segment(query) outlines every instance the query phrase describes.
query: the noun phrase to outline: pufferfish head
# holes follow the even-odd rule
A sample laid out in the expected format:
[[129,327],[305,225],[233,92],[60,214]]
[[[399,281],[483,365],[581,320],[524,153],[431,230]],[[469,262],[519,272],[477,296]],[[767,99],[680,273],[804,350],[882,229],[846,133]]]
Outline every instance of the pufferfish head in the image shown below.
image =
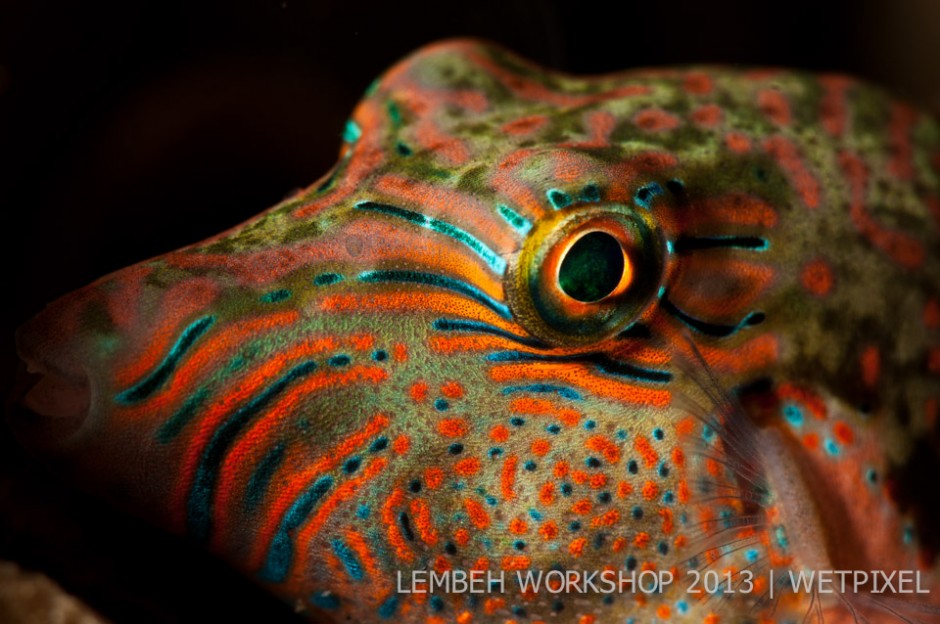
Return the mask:
[[[495,46],[460,40],[426,47],[394,67],[369,89],[348,123],[338,165],[310,188],[220,236],[116,272],[51,304],[17,331],[17,349],[33,379],[11,421],[21,440],[85,487],[203,545],[316,618],[486,621],[528,617],[581,622],[630,617],[707,621],[721,610],[734,623],[760,611],[779,622],[816,606],[806,594],[767,602],[768,571],[847,566],[917,569],[936,588],[936,526],[903,490],[921,439],[936,439],[938,324],[938,128],[934,121],[849,78],[694,67],[578,79],[540,69]],[[670,570],[679,582],[652,596],[526,592],[513,587],[481,599],[459,593],[426,598],[394,589],[396,571]],[[714,603],[688,589],[688,572],[715,568],[737,589]],[[878,599],[868,595],[845,603],[860,612],[886,614]],[[888,606],[926,618],[929,606]]]

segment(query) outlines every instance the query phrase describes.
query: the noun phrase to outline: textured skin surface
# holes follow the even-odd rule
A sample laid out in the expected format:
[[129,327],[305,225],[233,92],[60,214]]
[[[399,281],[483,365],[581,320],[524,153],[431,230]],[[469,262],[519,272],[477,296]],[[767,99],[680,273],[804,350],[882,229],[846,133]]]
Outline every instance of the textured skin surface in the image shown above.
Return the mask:
[[[16,424],[21,436],[86,485],[211,549],[317,619],[415,622],[552,621],[557,622],[794,620],[808,610],[806,595],[754,606],[768,568],[922,569],[926,585],[939,589],[931,545],[938,529],[891,485],[894,474],[908,480],[918,440],[935,440],[940,368],[940,130],[935,121],[847,77],[709,68],[644,71],[583,80],[543,71],[499,49],[472,42],[450,42],[422,49],[375,82],[347,125],[340,161],[325,179],[256,219],[203,243],[124,269],[56,302],[18,332],[19,354],[43,378],[23,401],[35,413]],[[505,595],[401,594],[395,591],[396,570],[548,570],[554,567],[589,570],[672,570],[684,580],[661,595],[519,593],[509,581]],[[605,231],[622,245],[629,270],[612,294],[596,302],[575,302],[558,287],[559,264],[580,234]],[[752,594],[709,599],[685,593],[685,570],[707,566],[718,571],[751,569],[758,585]],[[743,411],[725,400],[738,393]]]

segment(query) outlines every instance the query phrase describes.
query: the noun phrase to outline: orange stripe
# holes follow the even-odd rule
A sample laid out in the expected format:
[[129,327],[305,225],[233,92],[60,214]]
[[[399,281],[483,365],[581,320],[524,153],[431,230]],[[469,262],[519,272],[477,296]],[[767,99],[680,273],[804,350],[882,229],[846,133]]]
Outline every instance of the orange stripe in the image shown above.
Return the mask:
[[515,498],[514,485],[518,459],[515,455],[508,455],[504,461],[501,476],[501,489],[503,497],[507,500],[511,500]]
[[249,560],[252,567],[260,566],[270,543],[279,526],[282,516],[300,493],[307,488],[312,480],[321,474],[336,467],[348,455],[386,427],[390,422],[387,416],[381,413],[376,415],[361,429],[349,435],[324,454],[314,463],[304,470],[293,474],[280,491],[278,497],[268,508],[268,512],[255,541],[255,546]]
[[[328,519],[341,504],[356,496],[364,485],[383,471],[389,462],[386,458],[376,458],[368,464],[361,475],[343,483],[327,498],[323,502],[312,519],[308,520],[298,534],[296,540],[298,552],[305,553],[311,552],[311,542],[313,538],[320,530]],[[306,560],[304,557],[299,557],[294,560],[292,577],[301,572],[297,568],[303,565]]]
[[374,583],[383,585],[387,583],[386,575],[380,570],[368,544],[363,536],[352,528],[348,528],[345,533],[346,541],[356,554],[365,567],[369,575]]
[[536,363],[494,365],[488,370],[489,377],[495,382],[513,382],[522,379],[560,381],[600,396],[631,404],[642,404],[660,408],[668,406],[671,400],[671,393],[666,390],[642,387],[620,380],[612,380],[596,376],[587,365],[576,363]]
[[[357,366],[341,373],[328,372],[322,375],[316,375],[305,380],[285,393],[258,419],[240,435],[238,442],[227,455],[220,470],[218,484],[215,489],[216,500],[213,511],[215,526],[223,526],[229,517],[229,507],[236,492],[240,491],[238,473],[246,467],[245,459],[260,450],[270,448],[278,426],[284,418],[296,414],[301,400],[311,394],[325,389],[345,386],[356,382],[365,381],[377,384],[387,378],[387,372],[381,368]],[[338,460],[334,457],[328,457],[314,465],[314,469],[321,462]],[[221,539],[221,532],[215,532],[215,541]]]
[[331,295],[323,298],[319,304],[320,311],[329,312],[355,313],[370,312],[384,315],[395,312],[415,312],[429,315],[454,315],[491,324],[508,331],[519,330],[513,325],[507,324],[503,319],[490,309],[466,297],[423,290],[390,292],[372,292],[360,295],[348,294]]
[[402,534],[394,510],[404,502],[404,492],[399,488],[395,488],[384,504],[382,510],[382,516],[383,522],[386,526],[388,539],[399,559],[409,563],[413,560],[414,556],[407,545],[407,541]]
[[412,513],[414,524],[422,541],[430,546],[434,546],[438,540],[438,533],[433,524],[430,507],[426,500],[422,499],[413,499],[410,504],[410,509]]
[[125,413],[132,417],[141,417],[145,415],[168,413],[172,408],[172,404],[183,396],[206,370],[219,366],[249,339],[267,331],[293,324],[298,320],[299,314],[295,309],[254,319],[231,325],[207,337],[201,344],[177,369],[169,383],[154,396],[138,406],[125,408]]

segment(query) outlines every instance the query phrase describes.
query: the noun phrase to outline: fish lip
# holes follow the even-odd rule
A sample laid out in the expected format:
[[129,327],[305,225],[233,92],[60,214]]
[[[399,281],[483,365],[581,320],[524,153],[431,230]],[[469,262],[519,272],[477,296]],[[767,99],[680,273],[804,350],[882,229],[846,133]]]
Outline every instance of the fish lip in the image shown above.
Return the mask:
[[66,371],[46,361],[25,356],[18,332],[17,341],[20,360],[14,379],[13,388],[6,402],[6,420],[19,442],[28,449],[46,450],[59,445],[79,431],[88,419],[91,409],[92,388],[90,378],[84,370]]

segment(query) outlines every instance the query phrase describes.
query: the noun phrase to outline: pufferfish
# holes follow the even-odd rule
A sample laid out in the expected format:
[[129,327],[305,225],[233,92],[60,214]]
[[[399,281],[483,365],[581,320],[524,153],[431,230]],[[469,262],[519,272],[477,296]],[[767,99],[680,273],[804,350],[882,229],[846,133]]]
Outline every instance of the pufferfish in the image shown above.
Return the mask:
[[[922,503],[936,459],[940,365],[940,126],[928,116],[851,77],[696,66],[580,78],[541,69],[494,45],[460,40],[425,46],[374,82],[346,125],[339,161],[324,178],[255,218],[211,239],[118,271],[51,304],[17,331],[17,351],[35,380],[11,418],[20,441],[82,486],[208,549],[317,622],[674,622],[938,621],[940,588],[938,517]],[[850,589],[786,582],[787,575],[865,570],[870,579]],[[437,581],[462,573],[487,580],[473,591],[442,590]],[[630,580],[645,573],[663,580],[649,592]]]

